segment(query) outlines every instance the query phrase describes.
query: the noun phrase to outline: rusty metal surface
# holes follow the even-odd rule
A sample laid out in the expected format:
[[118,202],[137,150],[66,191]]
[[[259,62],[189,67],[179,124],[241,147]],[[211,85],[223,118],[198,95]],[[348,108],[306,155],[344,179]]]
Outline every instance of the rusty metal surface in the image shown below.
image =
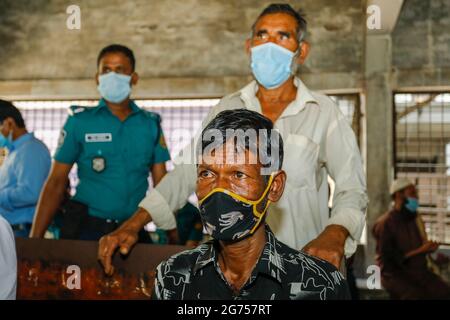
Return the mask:
[[[169,246],[141,244],[136,245],[128,257],[124,257],[117,253],[113,262],[116,270],[113,276],[109,277],[105,275],[97,260],[98,242],[86,241],[58,240],[28,239],[16,238],[16,245],[18,264],[18,280],[17,299],[146,299],[150,297],[153,286],[155,266],[170,256],[188,248],[180,246]],[[69,289],[68,280],[73,273],[66,268],[74,264],[80,268],[80,289]]]

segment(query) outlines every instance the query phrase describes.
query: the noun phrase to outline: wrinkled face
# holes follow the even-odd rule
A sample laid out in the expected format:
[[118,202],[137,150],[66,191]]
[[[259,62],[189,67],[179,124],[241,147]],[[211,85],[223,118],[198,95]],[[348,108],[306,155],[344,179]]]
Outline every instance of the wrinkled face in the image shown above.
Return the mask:
[[293,52],[297,51],[299,44],[297,37],[297,21],[291,15],[283,13],[277,13],[273,14],[269,14],[262,17],[256,22],[254,33],[251,42],[251,47],[257,46],[268,42],[272,42],[285,48]]
[[217,147],[210,153],[204,154],[202,160],[197,169],[197,185],[196,192],[198,199],[202,199],[215,188],[223,188],[233,192],[249,200],[257,200],[262,194],[266,186],[266,181],[261,174],[261,165],[257,160],[257,155],[248,150],[238,151],[232,141],[227,141],[224,145]]

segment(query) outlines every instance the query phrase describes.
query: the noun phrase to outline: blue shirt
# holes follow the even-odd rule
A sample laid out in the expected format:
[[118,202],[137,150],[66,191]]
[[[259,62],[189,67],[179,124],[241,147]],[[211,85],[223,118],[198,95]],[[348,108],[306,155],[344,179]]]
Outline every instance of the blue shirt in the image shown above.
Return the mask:
[[148,177],[150,168],[153,164],[162,163],[170,159],[160,124],[160,118],[157,114],[141,109],[131,100],[130,105],[132,112],[124,121],[120,121],[108,108],[106,101],[102,99],[95,108],[71,106],[71,114],[65,123],[54,159],[59,162],[69,164],[77,163],[79,183],[73,199],[86,204],[89,208],[89,214],[96,217],[121,221],[128,219],[136,210],[139,203],[144,197],[148,188]]
[[12,147],[4,162],[0,167],[0,214],[12,225],[24,223],[32,223],[36,207],[42,187],[48,175],[51,164],[51,159],[49,151],[46,146],[31,133],[28,133],[21,136],[12,143]]

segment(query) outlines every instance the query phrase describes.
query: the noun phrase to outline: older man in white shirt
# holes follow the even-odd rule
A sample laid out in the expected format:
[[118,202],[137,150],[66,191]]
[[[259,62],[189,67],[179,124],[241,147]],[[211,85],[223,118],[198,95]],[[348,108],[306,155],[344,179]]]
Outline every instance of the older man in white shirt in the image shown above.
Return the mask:
[[0,215],[0,300],[14,300],[16,297],[17,275],[17,263],[15,245],[15,241],[14,237],[13,232],[8,222]]
[[[203,127],[221,110],[245,108],[259,112],[271,119],[285,141],[285,157],[283,168],[287,174],[286,190],[279,202],[271,208],[267,221],[278,239],[296,249],[302,249],[339,267],[344,255],[349,256],[353,254],[364,227],[367,202],[366,185],[361,158],[353,131],[338,107],[325,95],[310,91],[294,74],[297,65],[304,63],[310,47],[303,39],[306,29],[306,20],[288,5],[269,5],[259,16],[252,28],[252,38],[247,40],[247,50],[251,57],[251,66],[255,80],[239,91],[225,97],[213,108],[204,122]],[[140,204],[140,208],[130,220],[124,223],[120,229],[100,240],[98,256],[107,273],[112,273],[111,257],[118,246],[123,254],[127,253],[136,241],[138,230],[151,220],[162,229],[170,230],[176,228],[173,214],[194,191],[196,180],[196,164],[183,162],[168,174],[161,181]],[[327,204],[328,200],[327,173],[335,182],[333,207],[330,214]],[[184,150],[185,154],[194,148],[190,145]]]

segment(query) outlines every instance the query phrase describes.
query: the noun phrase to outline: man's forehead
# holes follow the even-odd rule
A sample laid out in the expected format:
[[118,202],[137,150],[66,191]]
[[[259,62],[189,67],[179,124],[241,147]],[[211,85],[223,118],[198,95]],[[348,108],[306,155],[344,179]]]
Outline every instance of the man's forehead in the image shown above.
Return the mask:
[[101,58],[100,63],[100,64],[104,65],[117,66],[115,65],[131,66],[131,63],[128,57],[124,54],[120,52],[111,52],[106,54]]
[[255,25],[255,30],[265,29],[269,27],[273,28],[282,29],[297,29],[297,22],[295,18],[289,14],[285,13],[274,13],[272,14],[268,14],[261,17],[257,21]]
[[199,164],[208,165],[214,165],[233,166],[237,165],[252,166],[259,165],[257,150],[251,150],[242,146],[231,139],[224,144],[215,146],[210,150],[205,149],[203,154],[200,159]]
[[225,144],[215,146],[210,152],[203,155],[203,157],[207,157],[207,156],[220,158],[221,157],[229,156],[244,157],[257,157],[257,154],[249,149],[244,147],[233,139],[229,139]]
[[220,175],[233,175],[237,172],[242,172],[250,176],[255,178],[259,176],[262,176],[261,171],[261,166],[256,164],[223,164],[217,163],[201,162],[197,168],[199,172],[206,170],[211,171],[216,173],[220,173]]

